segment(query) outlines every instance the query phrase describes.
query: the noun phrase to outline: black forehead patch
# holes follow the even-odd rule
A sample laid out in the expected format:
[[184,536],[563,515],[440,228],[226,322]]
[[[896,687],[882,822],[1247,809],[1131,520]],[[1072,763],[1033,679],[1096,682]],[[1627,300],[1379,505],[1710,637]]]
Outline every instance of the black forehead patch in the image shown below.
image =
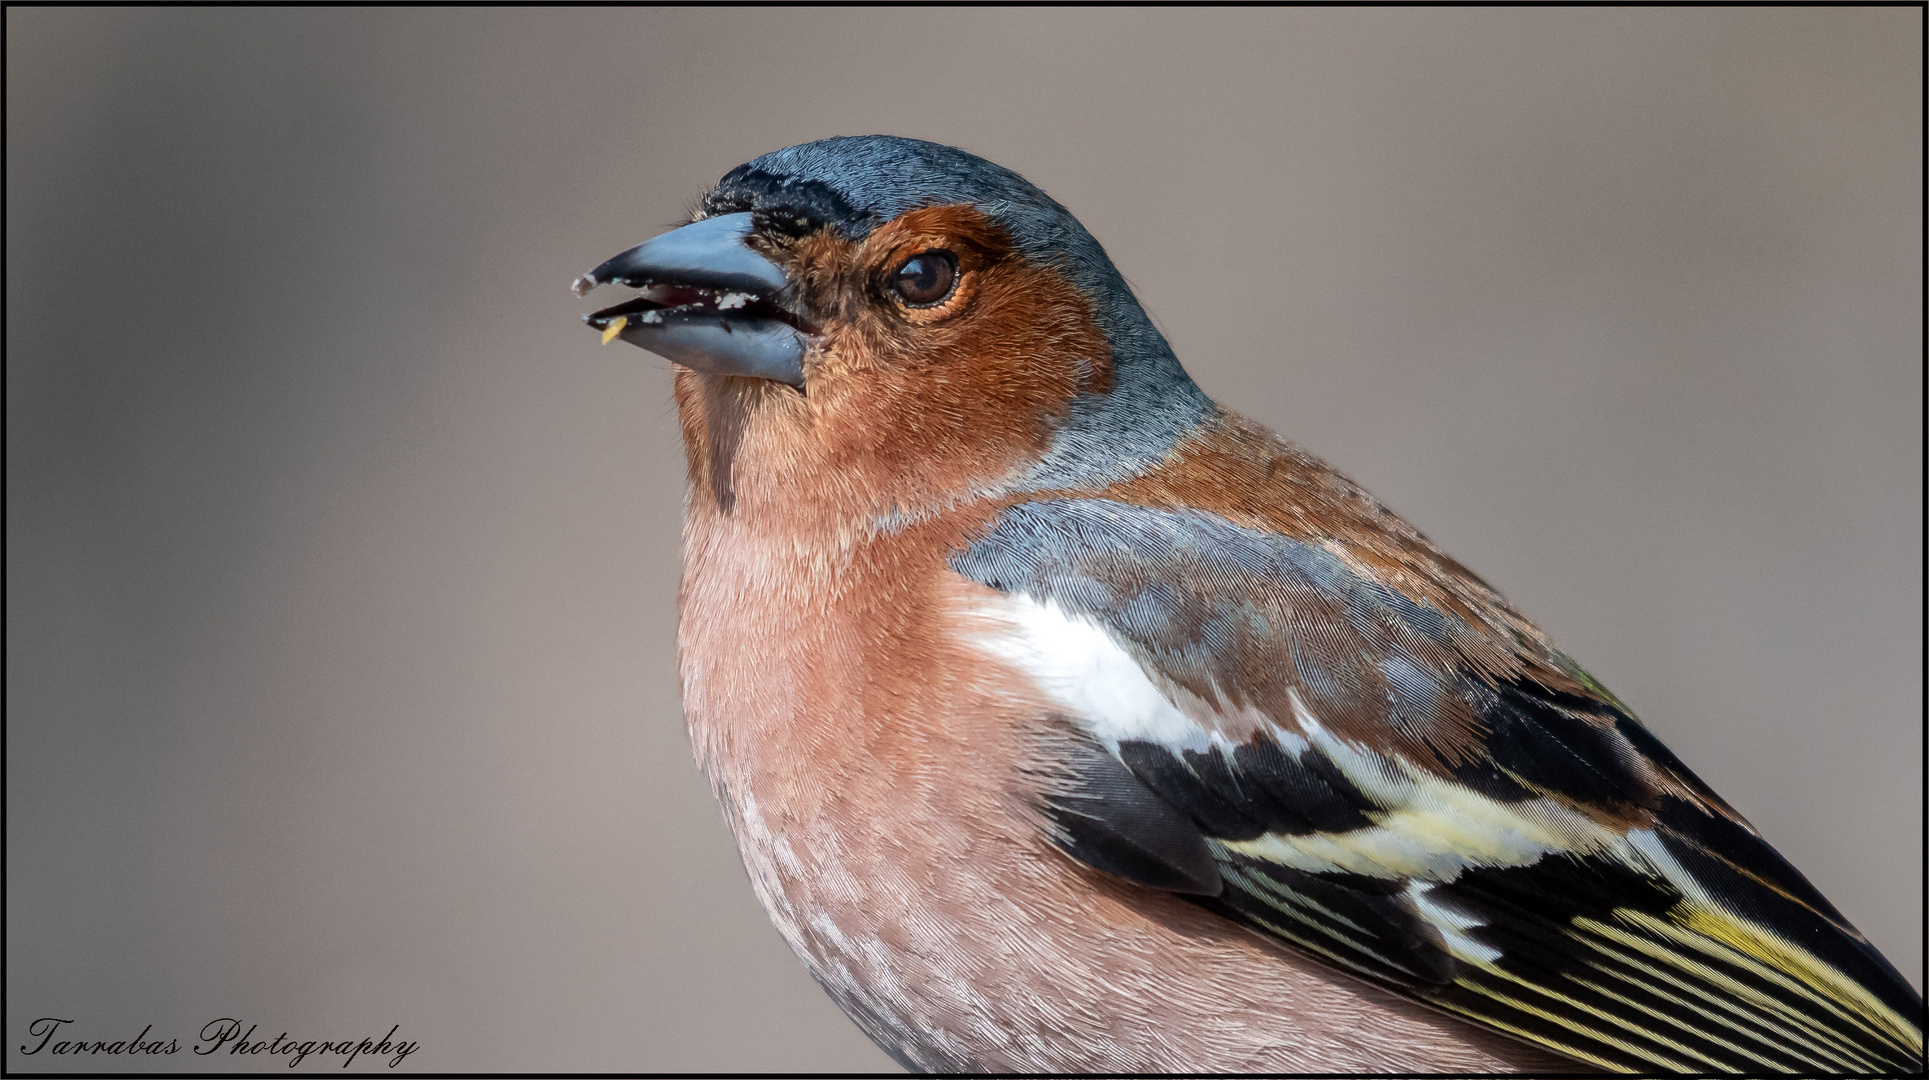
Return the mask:
[[702,209],[711,214],[748,211],[758,214],[758,226],[792,234],[832,226],[853,241],[910,210],[933,205],[972,205],[1009,235],[1018,251],[1032,262],[1061,269],[1100,309],[1101,324],[1107,323],[1107,293],[1125,292],[1099,245],[1062,206],[1016,173],[957,148],[915,139],[876,135],[834,137],[770,152],[730,171],[705,198]]
[[730,171],[701,203],[704,213],[752,212],[765,235],[799,235],[830,226],[854,241],[910,210],[935,205],[971,205],[1004,231],[1024,259],[1062,274],[1091,302],[1094,318],[1111,343],[1115,378],[1109,393],[1075,402],[1070,420],[1058,431],[1052,452],[1021,482],[1024,490],[1101,486],[1156,461],[1213,414],[1215,407],[1189,379],[1096,240],[1067,210],[1017,173],[960,149],[917,139],[872,135],[835,137],[773,151]]
[[700,207],[707,216],[749,211],[755,214],[759,230],[798,236],[831,226],[853,240],[867,234],[880,220],[874,215],[860,212],[827,184],[817,180],[782,175],[755,168],[754,163],[739,166],[724,177],[703,199]]

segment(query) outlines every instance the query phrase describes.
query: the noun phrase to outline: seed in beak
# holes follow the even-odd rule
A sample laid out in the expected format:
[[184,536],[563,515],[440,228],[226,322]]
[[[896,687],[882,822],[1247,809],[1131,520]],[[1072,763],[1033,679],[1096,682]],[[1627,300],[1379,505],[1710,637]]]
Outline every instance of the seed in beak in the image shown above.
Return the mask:
[[602,344],[606,345],[618,336],[628,323],[628,316],[618,316],[608,322],[602,333]]

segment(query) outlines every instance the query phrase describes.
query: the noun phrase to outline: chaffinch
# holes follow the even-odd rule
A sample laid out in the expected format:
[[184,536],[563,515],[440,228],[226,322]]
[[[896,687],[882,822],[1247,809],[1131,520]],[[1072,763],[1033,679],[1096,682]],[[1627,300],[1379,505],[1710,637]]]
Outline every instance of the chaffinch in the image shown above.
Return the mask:
[[689,472],[678,657],[690,732],[766,910],[815,978],[877,1043],[907,1068],[1026,1071],[1490,1071],[1533,1070],[1920,1072],[1922,999],[1852,925],[1613,696],[1482,580],[1324,462],[1208,399],[1187,376],[1096,240],[1063,208],[1017,174],[953,148],[901,138],[859,136],[791,146],[731,170],[682,226],[606,261],[575,285],[627,284],[641,295],[587,317],[593,327],[671,359]]

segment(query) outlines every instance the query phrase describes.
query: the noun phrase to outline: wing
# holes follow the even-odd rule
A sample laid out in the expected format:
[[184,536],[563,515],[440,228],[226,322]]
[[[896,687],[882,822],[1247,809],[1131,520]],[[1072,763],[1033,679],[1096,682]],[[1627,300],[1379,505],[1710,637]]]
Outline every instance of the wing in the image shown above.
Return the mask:
[[[1411,599],[1330,547],[1236,526],[1213,515],[1082,498],[1009,506],[988,534],[952,558],[953,569],[1004,594],[979,638],[984,648],[1026,671],[1064,707],[1066,734],[1053,740],[1041,810],[1057,845],[1096,868],[1192,898],[1338,966],[1470,1019],[1602,1068],[1635,1071],[1920,1072],[1922,1002],[1891,965],[1802,877],[1605,691],[1546,643]],[[1495,663],[1496,642],[1515,662]]]

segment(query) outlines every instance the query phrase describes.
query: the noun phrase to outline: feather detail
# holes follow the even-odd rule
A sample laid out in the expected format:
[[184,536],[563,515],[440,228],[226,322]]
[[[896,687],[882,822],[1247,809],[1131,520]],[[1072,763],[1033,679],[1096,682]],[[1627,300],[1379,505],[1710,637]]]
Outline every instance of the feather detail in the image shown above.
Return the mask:
[[[1057,500],[1009,506],[989,533],[951,559],[952,568],[1001,593],[968,615],[967,635],[982,652],[1026,674],[1086,740],[1041,766],[1060,788],[1125,793],[1078,804],[1087,831],[1128,848],[1136,820],[1158,823],[1139,848],[1189,853],[1197,849],[1144,800],[1152,795],[1197,831],[1217,868],[1217,891],[1183,853],[1127,879],[1178,892],[1324,960],[1465,1018],[1606,1070],[1908,1072],[1921,1069],[1920,999],[1829,903],[1616,701],[1550,645],[1513,665],[1475,664],[1469,657],[1494,647],[1493,621],[1450,614],[1383,586],[1322,546],[1235,525],[1210,515],[1094,500]],[[1055,844],[1090,865],[1119,872],[1087,856],[1061,825]],[[1531,673],[1568,672],[1552,686]]]

